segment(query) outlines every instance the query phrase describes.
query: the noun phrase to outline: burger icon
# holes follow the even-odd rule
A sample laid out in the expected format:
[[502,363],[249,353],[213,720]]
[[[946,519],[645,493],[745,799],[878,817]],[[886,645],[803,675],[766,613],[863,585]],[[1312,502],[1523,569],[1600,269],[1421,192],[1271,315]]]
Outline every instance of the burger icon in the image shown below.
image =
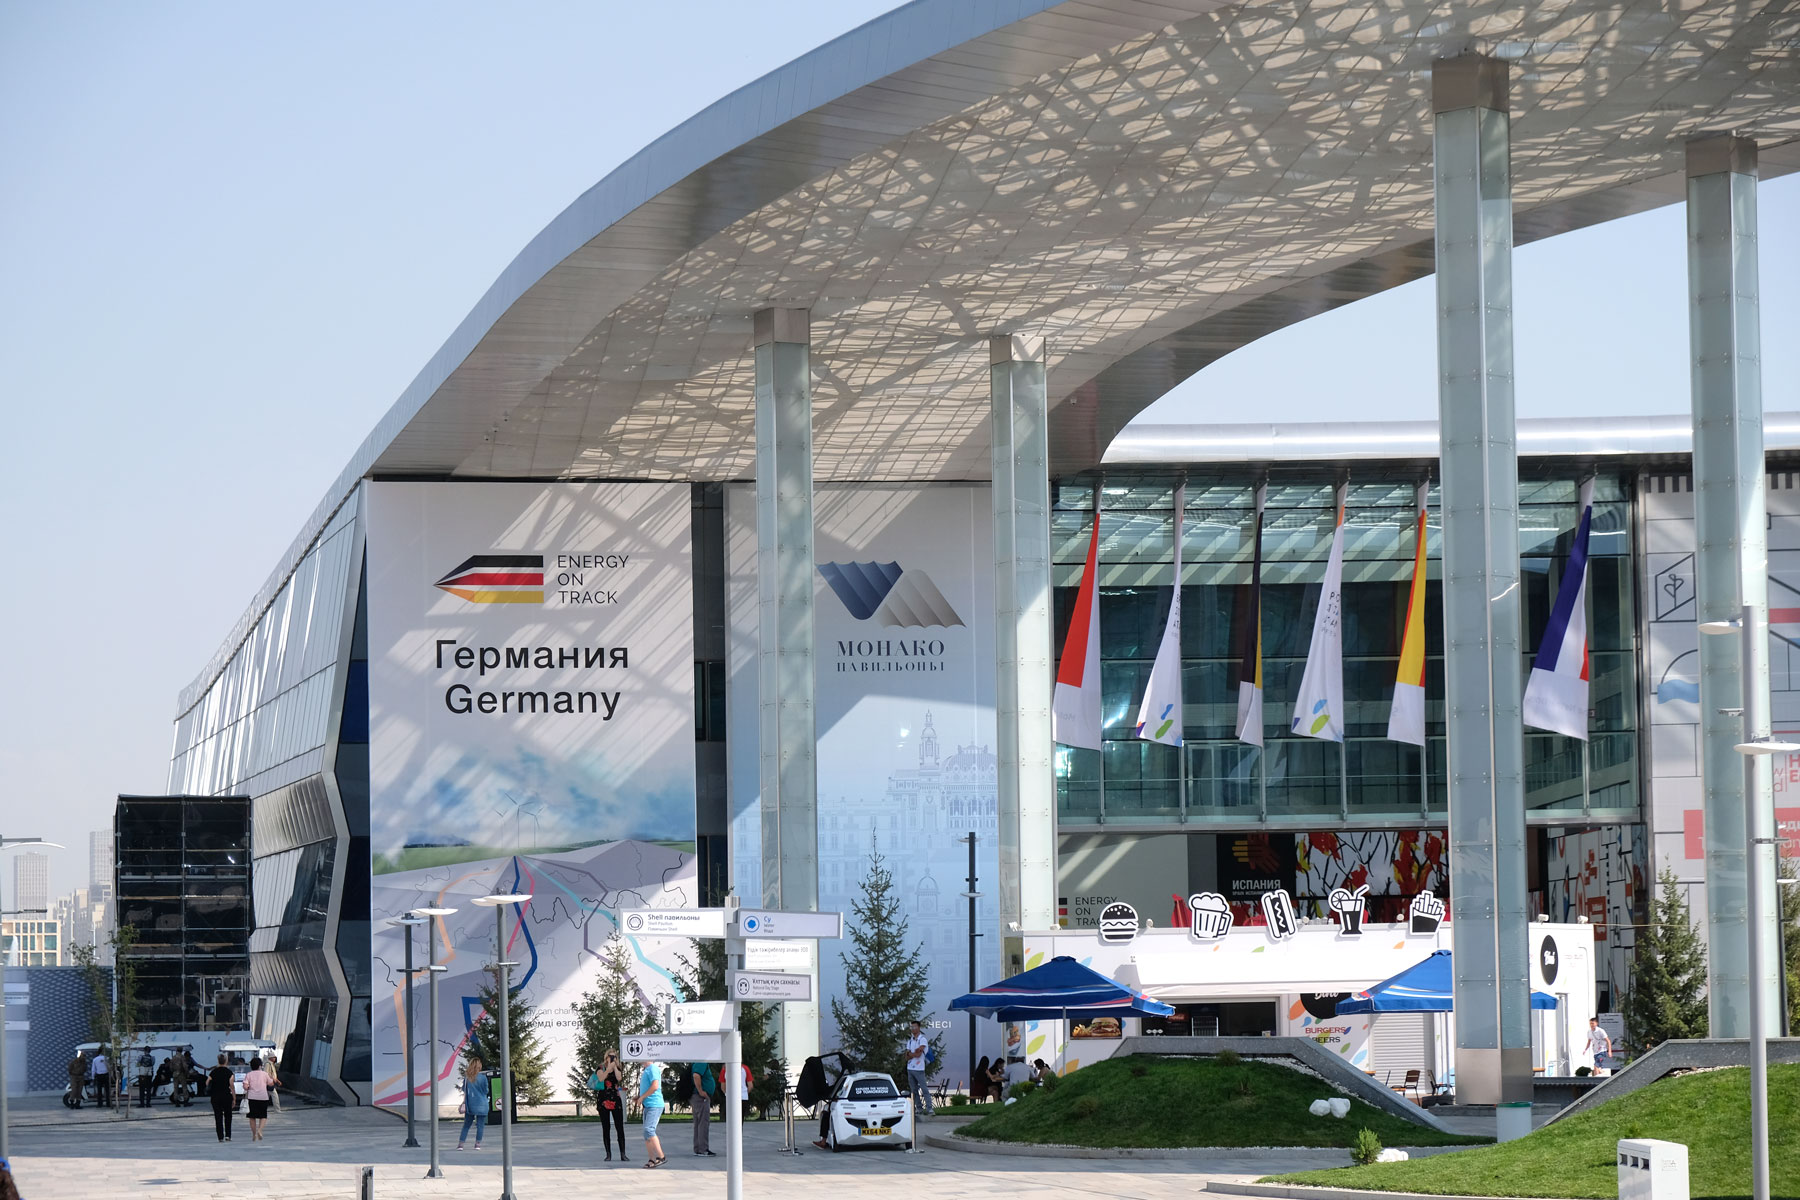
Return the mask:
[[1109,943],[1127,943],[1132,941],[1138,931],[1138,914],[1131,905],[1121,902],[1115,902],[1106,906],[1102,911],[1099,924],[1099,936],[1101,941]]

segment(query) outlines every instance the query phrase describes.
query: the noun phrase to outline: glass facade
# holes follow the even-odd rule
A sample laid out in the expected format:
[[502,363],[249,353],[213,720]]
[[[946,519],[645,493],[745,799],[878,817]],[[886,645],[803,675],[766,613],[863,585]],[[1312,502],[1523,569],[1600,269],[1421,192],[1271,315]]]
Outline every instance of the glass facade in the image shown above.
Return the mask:
[[[1288,725],[1305,662],[1335,520],[1335,474],[1325,466],[1271,475],[1267,482],[1262,545],[1264,748],[1235,738],[1239,667],[1246,631],[1255,521],[1253,476],[1199,471],[1187,474],[1183,544],[1182,637],[1185,745],[1178,749],[1136,739],[1135,718],[1172,598],[1175,475],[1107,473],[1100,495],[1099,589],[1104,750],[1057,748],[1058,822],[1063,825],[1265,827],[1271,823],[1323,828],[1443,823],[1446,812],[1440,575],[1441,531],[1435,486],[1427,493],[1426,748],[1385,737],[1414,563],[1416,478],[1393,474],[1351,480],[1347,490],[1343,596],[1346,741],[1341,744],[1290,735]],[[1536,821],[1637,819],[1639,793],[1636,616],[1629,477],[1615,470],[1597,477],[1588,594],[1594,732],[1589,743],[1532,730],[1525,732],[1527,806]],[[1520,529],[1527,673],[1568,558],[1577,518],[1574,474],[1521,480]],[[1092,528],[1095,481],[1077,478],[1059,483],[1052,519],[1055,646],[1063,644]]]
[[127,955],[135,964],[139,991],[140,1027],[151,1032],[243,1029],[249,968],[251,852],[251,804],[246,797],[170,797],[119,797],[115,815],[119,922],[134,929],[136,938]]

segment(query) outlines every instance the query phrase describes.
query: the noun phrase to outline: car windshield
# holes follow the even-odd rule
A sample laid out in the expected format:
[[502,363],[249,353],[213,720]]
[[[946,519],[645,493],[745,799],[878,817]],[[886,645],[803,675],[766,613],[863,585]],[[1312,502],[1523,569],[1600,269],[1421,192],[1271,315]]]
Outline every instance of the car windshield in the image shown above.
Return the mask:
[[899,1096],[898,1090],[892,1082],[886,1079],[858,1079],[851,1082],[848,1098],[854,1100],[870,1100],[893,1099]]

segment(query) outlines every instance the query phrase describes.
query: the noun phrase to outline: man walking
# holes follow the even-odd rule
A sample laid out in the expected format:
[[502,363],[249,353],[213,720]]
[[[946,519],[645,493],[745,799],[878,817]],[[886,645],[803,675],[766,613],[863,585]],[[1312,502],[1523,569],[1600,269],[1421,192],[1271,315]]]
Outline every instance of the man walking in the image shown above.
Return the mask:
[[693,1149],[696,1156],[710,1157],[717,1156],[710,1149],[710,1107],[716,1080],[712,1064],[697,1062],[690,1065],[694,1093],[691,1102],[693,1121]]
[[104,1047],[97,1049],[91,1061],[91,1078],[96,1090],[96,1103],[101,1107],[107,1107],[111,1101],[111,1065],[106,1051]]
[[82,1107],[83,1094],[89,1079],[89,1067],[85,1055],[78,1051],[68,1064],[69,1093],[71,1100],[68,1106],[77,1109]]
[[915,1020],[910,1023],[909,1035],[905,1044],[908,1085],[916,1111],[926,1116],[934,1115],[927,1079],[929,1041],[923,1033],[921,1023]]
[[1610,1074],[1612,1048],[1609,1035],[1599,1025],[1597,1017],[1590,1017],[1589,1030],[1585,1049],[1590,1058],[1594,1075]]

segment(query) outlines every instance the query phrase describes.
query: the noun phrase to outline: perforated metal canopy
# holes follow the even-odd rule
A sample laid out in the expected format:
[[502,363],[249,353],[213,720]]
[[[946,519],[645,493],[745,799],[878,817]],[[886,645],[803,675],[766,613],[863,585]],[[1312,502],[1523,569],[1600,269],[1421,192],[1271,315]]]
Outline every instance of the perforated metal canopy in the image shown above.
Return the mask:
[[1430,70],[1433,59],[1473,49],[1511,59],[1516,234],[1520,243],[1683,198],[1683,141],[1694,134],[1735,129],[1760,141],[1765,178],[1800,166],[1800,8],[1792,0],[1672,6],[1652,0],[1439,3],[1393,0],[1232,4],[1181,0],[918,0],[829,43],[702,111],[596,184],[528,245],[369,435],[246,617],[256,614],[361,477],[734,479],[752,476],[750,313],[769,305],[812,310],[816,480],[968,480],[989,476],[987,335],[1040,332],[1049,343],[1053,473],[1091,468],[1129,418],[1206,364],[1274,329],[1430,272],[1432,212]]

